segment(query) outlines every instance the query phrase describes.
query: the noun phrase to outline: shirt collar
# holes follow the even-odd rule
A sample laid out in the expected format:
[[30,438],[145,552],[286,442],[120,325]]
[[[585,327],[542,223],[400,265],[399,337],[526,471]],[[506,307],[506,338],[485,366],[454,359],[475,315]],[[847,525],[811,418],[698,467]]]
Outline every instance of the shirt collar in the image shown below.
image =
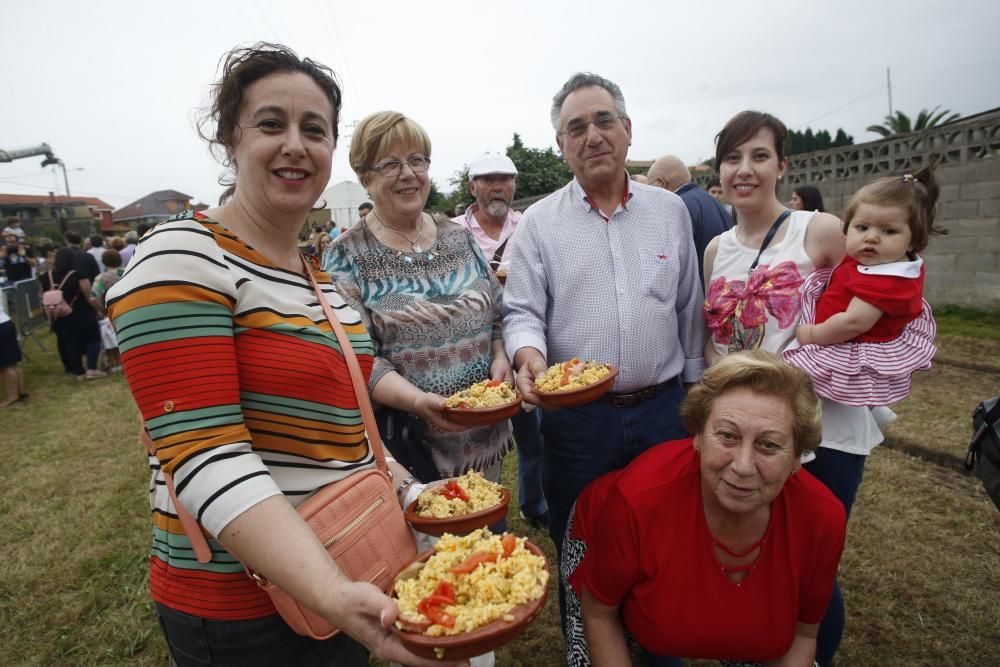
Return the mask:
[[870,266],[858,264],[857,269],[860,273],[868,275],[893,276],[911,279],[919,278],[924,260],[918,256],[914,261],[900,261]]
[[694,181],[689,181],[678,188],[674,193],[675,194],[679,195],[685,192],[694,188],[699,187]]
[[[477,201],[468,206],[463,216],[466,223],[471,229],[482,229],[474,214],[480,207]],[[503,235],[503,230],[506,230],[511,223],[519,221],[520,214],[510,207],[501,232],[501,238]]]
[[[575,191],[575,196],[579,198],[583,205],[588,209],[596,212],[603,217],[604,217],[599,208],[593,204],[591,199],[575,175],[570,187]],[[628,204],[634,195],[632,188],[632,180],[626,170],[625,175],[625,182],[620,204],[623,209],[628,210]],[[613,210],[610,215],[614,214]]]

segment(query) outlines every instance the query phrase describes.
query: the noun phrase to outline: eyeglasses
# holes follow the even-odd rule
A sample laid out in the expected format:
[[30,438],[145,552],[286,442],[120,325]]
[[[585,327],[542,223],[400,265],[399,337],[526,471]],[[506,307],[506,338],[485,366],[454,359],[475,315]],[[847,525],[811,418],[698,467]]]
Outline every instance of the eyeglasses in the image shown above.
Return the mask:
[[[369,167],[369,171],[374,171],[379,173],[386,178],[393,178],[398,177],[401,172],[403,161],[394,159]],[[406,158],[406,163],[414,173],[421,173],[428,170],[431,160],[430,158],[422,155],[413,155]]]
[[573,139],[577,139],[581,138],[586,134],[589,127],[592,123],[599,131],[608,131],[612,129],[619,120],[623,121],[628,117],[623,114],[615,115],[607,112],[596,114],[593,121],[587,122],[576,120],[570,122],[564,130],[559,133],[562,136],[568,136]]

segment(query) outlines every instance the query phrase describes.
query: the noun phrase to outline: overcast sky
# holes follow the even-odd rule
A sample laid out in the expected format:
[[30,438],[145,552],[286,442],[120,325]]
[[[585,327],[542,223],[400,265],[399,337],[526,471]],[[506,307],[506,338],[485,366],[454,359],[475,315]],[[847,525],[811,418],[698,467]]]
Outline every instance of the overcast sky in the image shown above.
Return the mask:
[[[516,131],[530,147],[555,147],[554,133],[547,119],[552,96],[573,71],[590,70],[618,82],[634,123],[631,159],[650,159],[671,152],[693,164],[714,154],[713,137],[733,114],[749,107],[773,112],[792,128],[844,128],[859,143],[877,138],[864,130],[887,114],[886,67],[891,67],[893,106],[910,114],[938,104],[966,115],[1000,106],[1000,3],[974,0],[952,2],[841,0],[808,6],[808,2],[679,2],[585,1],[428,2],[299,0],[101,1],[0,0],[0,40],[5,54],[0,76],[0,148],[8,150],[49,143],[68,168],[71,193],[100,197],[118,208],[155,190],[175,189],[212,204],[223,189],[216,182],[222,171],[193,129],[197,108],[204,105],[221,56],[234,45],[276,40],[335,69],[345,90],[341,132],[331,183],[356,179],[347,162],[350,124],[377,110],[398,109],[423,125],[433,141],[432,177],[445,192],[455,171],[483,152],[502,152]],[[0,193],[64,193],[62,177],[40,167],[41,157],[0,164]]]

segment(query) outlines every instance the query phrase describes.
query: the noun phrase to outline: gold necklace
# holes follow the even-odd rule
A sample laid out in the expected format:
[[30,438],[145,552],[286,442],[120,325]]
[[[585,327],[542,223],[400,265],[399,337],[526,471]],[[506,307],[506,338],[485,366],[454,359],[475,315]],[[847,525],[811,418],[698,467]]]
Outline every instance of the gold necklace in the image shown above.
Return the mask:
[[419,223],[420,227],[416,236],[412,240],[398,230],[386,224],[373,210],[371,213],[380,224],[385,228],[401,237],[409,243],[412,252],[417,253],[423,251],[418,242],[423,232],[423,214],[421,214],[420,222]]

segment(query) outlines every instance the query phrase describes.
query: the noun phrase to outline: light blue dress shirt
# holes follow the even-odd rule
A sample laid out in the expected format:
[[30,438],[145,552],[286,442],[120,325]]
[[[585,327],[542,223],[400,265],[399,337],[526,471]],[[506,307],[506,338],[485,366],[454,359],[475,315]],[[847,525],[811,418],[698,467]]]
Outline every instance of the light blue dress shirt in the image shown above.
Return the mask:
[[688,210],[681,199],[669,191],[629,181],[629,193],[608,220],[591,205],[577,179],[529,208],[524,214],[512,240],[511,262],[503,299],[503,335],[509,357],[526,345],[540,350],[550,364],[576,357],[613,364],[619,368],[614,392],[632,392],[679,376],[684,383],[698,381],[704,369],[705,328],[702,313],[703,297]]

